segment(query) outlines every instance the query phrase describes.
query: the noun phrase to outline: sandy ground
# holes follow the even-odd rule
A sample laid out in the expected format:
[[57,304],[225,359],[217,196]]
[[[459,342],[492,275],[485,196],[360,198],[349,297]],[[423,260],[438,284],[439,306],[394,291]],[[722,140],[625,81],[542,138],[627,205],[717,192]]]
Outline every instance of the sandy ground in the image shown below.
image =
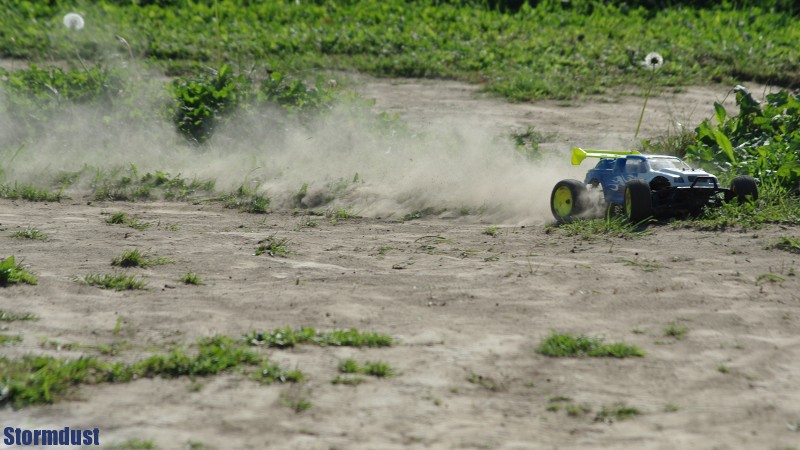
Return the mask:
[[[265,216],[241,214],[216,205],[173,202],[101,203],[75,198],[51,205],[0,200],[0,235],[33,226],[50,236],[45,242],[0,237],[0,255],[16,255],[38,275],[41,284],[0,289],[0,309],[38,314],[39,321],[1,323],[3,334],[23,336],[22,342],[1,348],[10,357],[36,352],[68,357],[84,355],[126,361],[215,334],[239,336],[252,330],[307,326],[328,330],[353,327],[392,335],[398,344],[386,349],[300,347],[290,350],[260,350],[275,362],[304,371],[310,380],[299,385],[262,386],[236,373],[194,380],[144,379],[125,384],[82,386],[54,405],[0,410],[2,426],[100,428],[103,446],[135,438],[152,441],[161,449],[202,448],[350,449],[451,448],[513,449],[532,448],[800,448],[800,336],[799,255],[767,248],[781,236],[800,236],[797,226],[771,226],[760,230],[707,232],[652,225],[647,235],[631,239],[570,237],[546,226],[547,216],[522,226],[501,225],[495,238],[483,233],[491,223],[433,218],[407,221],[367,218],[337,220],[316,217],[317,228],[303,226],[310,218],[279,210]],[[626,95],[568,106],[548,103],[510,105],[478,94],[475,87],[454,82],[369,80],[358,89],[376,100],[376,109],[397,112],[419,129],[435,118],[481,117],[498,128],[533,126],[552,135],[555,149],[630,141],[642,99]],[[652,100],[642,135],[662,134],[671,119],[695,123],[712,113],[711,101],[724,99],[727,88],[692,88]],[[639,345],[647,356],[633,359],[547,358],[534,350],[554,330]],[[128,271],[148,280],[148,291],[110,292],[76,283],[74,278],[93,273],[114,273],[110,259],[132,247],[177,260],[172,264]],[[398,375],[353,386],[331,385],[341,359],[387,361]],[[112,358],[91,350],[61,350],[40,344],[43,340],[94,345],[125,341],[125,350]],[[272,234],[290,240],[287,257],[253,256],[258,241]],[[105,223],[109,213],[123,211],[156,225],[143,231]],[[596,421],[598,411],[621,404],[637,408],[642,414],[625,421]],[[206,285],[186,286],[176,280],[188,270],[200,274]],[[286,405],[286,399],[307,399],[313,407],[299,414]],[[689,329],[683,340],[664,335],[671,324]],[[575,416],[566,412],[567,404],[583,407]],[[758,280],[764,274],[778,275],[783,281]],[[562,409],[550,411],[560,396]],[[119,317],[122,330],[113,334]]]

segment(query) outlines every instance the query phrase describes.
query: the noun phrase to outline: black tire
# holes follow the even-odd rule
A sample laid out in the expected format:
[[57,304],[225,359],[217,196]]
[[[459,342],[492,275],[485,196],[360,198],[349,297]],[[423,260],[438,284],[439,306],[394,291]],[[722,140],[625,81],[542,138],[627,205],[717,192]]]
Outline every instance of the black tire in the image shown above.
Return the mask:
[[653,216],[653,212],[651,191],[648,183],[640,179],[634,179],[626,183],[625,187],[623,208],[628,221],[635,224],[642,222]]
[[570,222],[585,212],[588,206],[588,191],[586,185],[581,181],[572,179],[568,179],[557,182],[552,191],[550,202],[552,214],[559,223],[566,223]]
[[755,201],[758,199],[758,192],[756,182],[753,177],[745,175],[741,175],[734,177],[731,183],[729,191],[726,195],[726,201],[731,201],[735,199],[737,200],[739,204],[745,204],[748,200]]

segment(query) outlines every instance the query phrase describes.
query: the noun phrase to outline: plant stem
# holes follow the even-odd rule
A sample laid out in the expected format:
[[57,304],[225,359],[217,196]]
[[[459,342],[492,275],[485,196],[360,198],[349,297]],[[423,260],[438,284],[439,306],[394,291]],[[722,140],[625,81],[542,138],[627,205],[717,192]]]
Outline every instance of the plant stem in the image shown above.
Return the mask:
[[654,70],[648,81],[648,86],[647,90],[645,94],[645,98],[644,102],[637,125],[634,137],[635,140],[638,136],[643,117],[652,88],[653,84],[653,80],[655,71]]

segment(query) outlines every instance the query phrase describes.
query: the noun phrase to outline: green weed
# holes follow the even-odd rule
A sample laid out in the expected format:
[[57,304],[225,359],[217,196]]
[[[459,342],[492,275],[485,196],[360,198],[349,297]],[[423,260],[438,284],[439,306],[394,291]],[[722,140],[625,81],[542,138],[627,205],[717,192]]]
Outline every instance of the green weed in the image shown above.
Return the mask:
[[181,276],[179,280],[180,281],[186,284],[195,285],[200,285],[204,284],[202,280],[197,274],[189,272]]
[[496,237],[499,233],[499,229],[495,226],[491,226],[486,229],[483,233],[487,235],[492,237]]
[[249,188],[243,183],[237,190],[225,195],[221,197],[223,204],[226,208],[237,209],[241,211],[256,214],[267,214],[271,202],[270,198],[257,193],[258,187]]
[[92,286],[97,286],[106,289],[111,289],[120,291],[125,290],[142,290],[146,288],[146,283],[136,276],[132,275],[119,274],[113,275],[107,274],[103,275],[95,274],[85,275],[81,281],[85,284]]
[[111,263],[112,266],[127,267],[146,267],[173,263],[176,261],[174,260],[166,258],[146,259],[146,254],[136,249],[128,250],[124,252],[119,256],[113,259]]
[[286,255],[288,252],[287,246],[290,241],[287,239],[278,239],[275,235],[271,235],[266,238],[259,241],[258,246],[255,252],[255,256],[261,255],[266,253],[270,256],[282,255]]
[[792,237],[781,236],[778,241],[768,247],[769,248],[777,249],[787,251],[793,253],[800,253],[800,239]]
[[17,231],[11,235],[12,237],[39,240],[47,240],[47,235],[34,228],[30,226],[25,229]]
[[392,345],[393,339],[389,336],[378,333],[370,332],[364,333],[355,329],[345,330],[336,330],[328,332],[319,332],[313,328],[304,327],[296,331],[288,327],[282,329],[276,329],[270,333],[257,332],[253,331],[243,337],[250,345],[260,345],[278,348],[288,348],[303,344],[327,346],[372,347],[386,347]]
[[20,185],[16,183],[13,186],[5,184],[0,184],[0,198],[4,198],[13,200],[20,199],[36,202],[59,202],[63,197],[62,191],[60,191],[53,193],[29,184],[24,184]]
[[613,357],[617,358],[636,357],[641,357],[646,354],[637,346],[620,343],[604,344],[602,339],[583,336],[575,336],[568,334],[561,334],[554,332],[538,346],[537,351],[545,356],[556,357]]
[[765,273],[757,276],[755,280],[756,285],[764,281],[775,282],[780,282],[785,281],[784,277],[775,274],[769,273]]
[[0,322],[26,321],[38,320],[38,318],[35,314],[31,313],[25,313],[19,314],[0,309]]
[[301,382],[305,380],[305,375],[299,370],[292,370],[288,371],[273,363],[265,361],[259,370],[253,374],[251,378],[263,384],[271,384],[275,382],[284,383],[288,382],[293,383]]
[[0,335],[0,345],[13,344],[18,343],[22,341],[22,337],[20,336],[9,336],[1,334]]
[[110,224],[123,224],[138,230],[142,230],[151,227],[153,223],[139,222],[136,218],[128,216],[125,212],[114,212],[111,216],[106,222]]
[[118,443],[112,444],[108,448],[112,450],[155,450],[158,448],[155,443],[151,440],[142,440],[134,438]]
[[393,377],[396,371],[387,363],[381,361],[367,362],[362,365],[352,359],[346,359],[339,364],[339,371],[346,374],[361,374],[374,376],[380,378]]
[[338,375],[332,379],[331,383],[335,385],[344,385],[355,386],[361,384],[366,381],[363,377],[346,377]]
[[3,287],[18,283],[22,283],[34,285],[38,283],[38,280],[26,269],[22,265],[15,262],[15,256],[10,256],[7,258],[0,261],[0,287]]
[[664,329],[664,336],[668,337],[672,337],[678,340],[684,339],[688,333],[689,329],[686,326],[680,325],[675,322],[673,322]]
[[547,225],[563,232],[568,236],[579,236],[586,240],[593,240],[601,237],[608,236],[624,238],[632,238],[650,234],[651,230],[639,230],[637,225],[633,224],[621,217],[613,217],[605,219],[580,219],[567,223],[563,223],[555,226]]
[[483,388],[493,392],[497,392],[501,391],[505,389],[504,385],[493,378],[488,376],[481,375],[474,373],[470,373],[466,380],[470,383],[475,384]]
[[603,407],[596,415],[594,421],[600,422],[611,423],[615,421],[620,421],[629,419],[641,414],[641,412],[636,408],[622,404],[618,404],[610,407]]

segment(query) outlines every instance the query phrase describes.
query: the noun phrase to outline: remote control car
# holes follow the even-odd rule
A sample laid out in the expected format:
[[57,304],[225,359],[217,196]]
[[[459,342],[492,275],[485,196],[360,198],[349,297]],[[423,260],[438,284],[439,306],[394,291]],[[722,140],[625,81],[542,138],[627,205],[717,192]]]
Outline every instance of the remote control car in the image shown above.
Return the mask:
[[652,217],[660,217],[681,214],[699,214],[705,206],[718,206],[723,201],[736,200],[741,203],[757,199],[758,193],[755,178],[748,176],[735,176],[729,188],[721,188],[716,177],[702,170],[693,168],[678,157],[663,155],[647,155],[634,151],[585,150],[575,147],[572,153],[572,165],[579,165],[587,157],[599,158],[597,165],[588,171],[583,182],[573,179],[562,180],[555,185],[551,195],[551,211],[558,222],[568,222],[576,218],[589,217],[603,211],[609,216],[621,210],[630,222],[638,223]]

